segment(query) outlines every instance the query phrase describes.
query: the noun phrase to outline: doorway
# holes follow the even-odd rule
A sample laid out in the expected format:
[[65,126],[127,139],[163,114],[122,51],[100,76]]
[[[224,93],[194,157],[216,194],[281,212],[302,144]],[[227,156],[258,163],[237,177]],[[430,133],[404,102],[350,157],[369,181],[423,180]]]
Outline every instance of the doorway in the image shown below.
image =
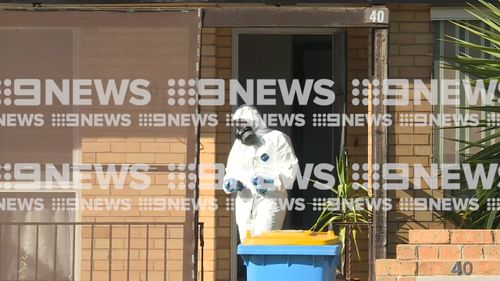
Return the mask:
[[[279,94],[276,98],[276,105],[255,105],[262,115],[275,114],[294,116],[303,116],[305,122],[300,126],[292,126],[280,125],[268,127],[281,131],[290,137],[299,162],[301,173],[305,170],[306,165],[315,165],[321,163],[328,163],[333,165],[342,145],[342,127],[322,127],[313,125],[313,118],[316,114],[331,113],[342,113],[344,109],[345,92],[345,35],[342,29],[308,29],[304,30],[282,29],[236,29],[233,34],[233,78],[237,78],[243,86],[247,79],[285,79],[290,86],[292,79],[299,80],[301,85],[308,79],[330,79],[335,82],[334,89],[336,96],[335,102],[329,106],[321,106],[308,101],[307,105],[299,105],[297,100],[291,105],[286,105]],[[289,199],[296,198],[303,198],[305,203],[305,210],[288,210],[283,229],[309,229],[312,225],[319,213],[312,208],[313,198],[327,198],[332,196],[330,191],[316,189],[310,184],[305,188],[300,189],[297,182],[288,195]],[[245,280],[244,266],[241,261],[236,255],[236,247],[239,242],[235,221],[233,217],[232,244],[232,265],[231,280]]]

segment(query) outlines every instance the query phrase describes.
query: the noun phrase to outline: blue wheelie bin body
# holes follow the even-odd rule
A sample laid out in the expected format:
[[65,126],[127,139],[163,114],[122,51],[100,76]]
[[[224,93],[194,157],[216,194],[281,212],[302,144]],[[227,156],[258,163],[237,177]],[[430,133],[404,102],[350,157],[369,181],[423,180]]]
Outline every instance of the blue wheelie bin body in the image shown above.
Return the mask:
[[[279,245],[272,245],[272,242],[266,241],[264,245],[258,245],[258,239],[250,245],[240,244],[238,247],[238,254],[242,257],[247,268],[247,281],[263,281],[267,280],[272,281],[335,281],[336,275],[336,268],[338,264],[341,246],[337,239],[336,244],[314,245],[283,245],[287,241],[281,240]],[[296,240],[291,243],[298,244],[302,242]],[[303,242],[308,243],[302,239]]]

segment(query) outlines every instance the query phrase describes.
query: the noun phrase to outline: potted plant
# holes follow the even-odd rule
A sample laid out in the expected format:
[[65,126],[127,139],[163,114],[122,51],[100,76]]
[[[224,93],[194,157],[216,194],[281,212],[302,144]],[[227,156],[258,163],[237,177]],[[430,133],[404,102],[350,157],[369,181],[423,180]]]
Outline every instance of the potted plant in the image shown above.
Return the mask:
[[[361,260],[358,243],[359,234],[362,230],[359,224],[365,224],[370,222],[372,212],[368,207],[361,210],[357,210],[351,206],[346,206],[349,204],[340,204],[339,208],[334,208],[335,203],[332,201],[327,201],[321,205],[322,211],[310,230],[314,231],[323,231],[338,223],[338,234],[339,238],[342,243],[342,255],[346,247],[346,241],[350,238],[354,245],[357,255],[358,260]],[[332,198],[336,198],[336,202],[341,202],[346,203],[351,202],[356,199],[369,199],[368,189],[362,185],[351,181],[351,176],[349,163],[347,155],[343,153],[336,160],[336,167],[338,183],[337,186],[327,187],[332,193]],[[345,267],[345,260],[341,256],[341,267]],[[311,181],[318,185],[325,185],[312,180]]]

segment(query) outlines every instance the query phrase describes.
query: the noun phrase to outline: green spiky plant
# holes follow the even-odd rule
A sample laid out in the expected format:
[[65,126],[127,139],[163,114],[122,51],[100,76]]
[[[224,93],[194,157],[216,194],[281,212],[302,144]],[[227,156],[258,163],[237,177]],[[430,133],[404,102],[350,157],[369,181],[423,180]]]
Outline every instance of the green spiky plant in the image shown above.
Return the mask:
[[[337,223],[368,223],[371,216],[371,210],[356,210],[356,208],[348,208],[343,204],[339,211],[333,208],[333,202],[328,201],[321,205],[322,211],[316,221],[312,226],[310,230],[315,231],[324,231],[331,225]],[[368,190],[362,185],[351,182],[351,178],[348,159],[347,155],[344,154],[336,159],[336,168],[338,181],[338,185],[335,187],[326,187],[332,192],[332,196],[342,202],[358,198],[368,198]],[[358,236],[361,231],[360,227],[355,225],[351,227],[349,231],[347,226],[339,225],[339,239],[342,243],[342,253],[344,252],[346,237],[349,235],[353,241],[358,260],[361,260],[358,244]],[[318,185],[325,185],[316,181],[311,181]]]
[[[495,4],[480,0],[480,6],[469,5],[467,11],[483,24],[485,28],[468,22],[460,21],[451,21],[458,27],[480,37],[485,44],[477,44],[449,36],[445,40],[463,48],[479,52],[480,56],[471,56],[465,53],[460,53],[455,57],[445,59],[447,66],[473,77],[472,83],[478,79],[482,79],[488,88],[489,82],[500,79],[500,0],[497,0]],[[479,199],[479,209],[475,211],[461,211],[452,213],[448,218],[453,218],[461,228],[481,228],[496,229],[500,228],[500,212],[487,209],[487,198],[500,198],[500,188],[496,187],[500,180],[500,176],[496,175],[492,189],[486,189],[481,186],[474,190],[474,196]],[[473,171],[478,164],[489,165],[500,163],[500,137],[499,126],[487,126],[486,120],[480,120],[479,125],[482,131],[491,133],[489,135],[477,141],[455,140],[465,145],[460,153],[464,158],[463,162],[470,164]],[[462,108],[469,110],[489,114],[500,114],[500,108],[498,104],[479,106],[467,106]],[[467,193],[466,188],[462,192]]]

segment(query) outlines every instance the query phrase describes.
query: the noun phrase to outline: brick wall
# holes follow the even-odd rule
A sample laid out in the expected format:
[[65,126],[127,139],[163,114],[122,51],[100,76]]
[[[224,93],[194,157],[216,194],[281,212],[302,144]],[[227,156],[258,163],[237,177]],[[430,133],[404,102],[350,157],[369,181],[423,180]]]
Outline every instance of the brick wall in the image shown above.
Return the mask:
[[[206,227],[205,236],[205,269],[204,276],[206,281],[215,280],[229,280],[230,276],[231,222],[231,214],[226,208],[226,199],[229,198],[222,190],[206,190],[201,190],[201,197],[216,198],[219,204],[219,208],[215,211],[204,211],[200,212],[200,221],[204,222]],[[231,50],[232,28],[203,28],[201,74],[202,78],[210,78],[227,79],[231,78]],[[230,134],[230,130],[225,123],[226,118],[225,115],[231,111],[229,105],[213,107],[202,107],[203,113],[211,113],[216,112],[219,116],[220,124],[216,127],[203,127],[201,134],[201,163],[226,163],[231,141]]]
[[500,276],[500,230],[411,230],[409,233],[409,245],[397,245],[397,255],[396,259],[382,259],[376,261],[376,281],[415,281],[417,276],[423,276],[446,275],[451,276],[457,274],[451,273],[451,269],[456,261],[471,262],[473,267],[472,276],[482,275],[491,276]]
[[[362,80],[368,78],[368,61],[369,29],[365,28],[349,28],[347,31],[347,80],[350,81],[357,79]],[[350,127],[346,129],[347,134],[346,141],[347,149],[351,163],[366,163],[368,159],[368,126],[360,126],[358,127]],[[352,277],[357,278],[363,281],[368,280],[368,248],[369,244],[368,239],[368,230],[362,227],[362,232],[358,235],[360,255],[361,259],[359,261],[356,253],[353,247],[352,262]],[[352,99],[354,95],[351,95],[352,87],[351,83],[348,83],[346,112],[349,114],[362,114],[368,112],[368,106],[353,106]]]
[[[432,74],[432,57],[433,37],[432,24],[430,20],[430,6],[426,5],[389,5],[390,12],[389,39],[389,78],[413,79],[421,79],[428,84]],[[402,126],[398,121],[398,115],[402,113],[432,113],[432,106],[425,102],[421,105],[415,105],[411,103],[406,106],[389,107],[389,111],[395,122],[388,130],[388,163],[406,163],[410,165],[410,170],[414,163],[422,164],[425,168],[429,168],[432,161],[432,127],[416,127]],[[388,212],[388,256],[393,257],[396,252],[396,244],[408,242],[408,231],[412,229],[427,229],[451,227],[441,220],[439,213],[430,211],[399,211],[399,199],[412,197],[427,198],[443,198],[443,190],[431,190],[424,185],[421,190],[413,189],[410,179],[410,190],[388,191],[388,196],[393,199],[395,210]],[[414,85],[410,82],[410,90]],[[410,172],[410,177],[414,175]]]
[[[217,248],[216,280],[229,280],[230,276],[230,253],[231,245],[230,241],[231,223],[231,213],[226,208],[226,200],[228,197],[222,190],[218,190],[216,195],[220,202],[223,202],[217,213],[217,232],[216,230]],[[232,78],[231,70],[232,52],[232,28],[219,28],[217,31],[217,78],[229,79]],[[217,163],[226,163],[230,148],[231,143],[230,128],[224,124],[220,124],[217,128],[216,141],[216,154],[215,158]],[[226,101],[226,105],[220,106],[216,108],[219,115],[219,120],[225,120],[226,114],[230,113],[230,106]],[[226,89],[228,84],[226,82]]]
[[[356,78],[360,80],[368,78],[369,74],[368,61],[369,29],[365,28],[349,28],[347,31],[347,81],[351,81]],[[347,135],[346,141],[351,163],[364,163],[367,161],[368,149],[368,130],[367,126],[349,127],[346,129]],[[348,82],[347,89],[347,97],[346,112],[349,114],[360,114],[368,112],[368,106],[353,106],[352,100],[353,95],[349,94],[352,92],[352,84]]]

